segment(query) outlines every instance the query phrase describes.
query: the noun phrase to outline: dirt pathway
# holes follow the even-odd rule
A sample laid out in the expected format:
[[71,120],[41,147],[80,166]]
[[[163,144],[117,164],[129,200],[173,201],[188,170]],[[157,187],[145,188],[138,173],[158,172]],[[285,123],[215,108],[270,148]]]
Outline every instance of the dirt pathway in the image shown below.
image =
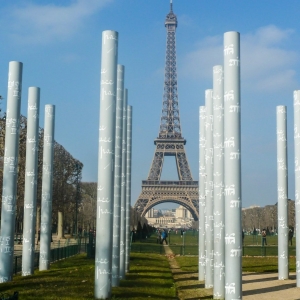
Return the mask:
[[176,285],[178,299],[183,300],[209,299],[212,299],[212,289],[204,289],[204,282],[198,281],[198,273],[186,272],[181,270],[175,259],[175,256],[169,246],[164,246],[164,247],[167,258],[168,256],[171,271]]

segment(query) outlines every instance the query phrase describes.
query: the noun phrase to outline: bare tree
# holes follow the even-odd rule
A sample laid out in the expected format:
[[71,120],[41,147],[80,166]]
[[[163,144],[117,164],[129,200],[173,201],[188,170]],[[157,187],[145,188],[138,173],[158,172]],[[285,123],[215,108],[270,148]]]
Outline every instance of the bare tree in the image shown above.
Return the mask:
[[95,182],[82,182],[81,184],[82,196],[82,202],[81,204],[80,211],[83,227],[88,229],[97,227],[96,226],[96,216],[97,194],[97,183]]
[[[73,156],[55,141],[54,146],[53,186],[53,215],[52,217],[54,226],[57,222],[57,212],[62,211],[68,215],[74,215],[74,204],[76,200],[76,184],[78,177],[81,179],[81,172],[83,165],[81,162],[72,157]],[[16,213],[16,231],[21,231],[23,225],[24,201],[26,154],[27,124],[27,118],[21,115],[20,122],[20,132],[19,147],[18,170],[17,194]],[[41,127],[39,131],[38,158],[37,198],[37,207],[41,207],[42,189],[42,176],[43,154],[43,140],[44,132]],[[0,166],[1,170],[0,175],[0,191],[2,195],[3,181],[3,165],[6,117],[5,115],[0,117]],[[80,165],[80,174],[78,174],[78,168],[75,167]]]

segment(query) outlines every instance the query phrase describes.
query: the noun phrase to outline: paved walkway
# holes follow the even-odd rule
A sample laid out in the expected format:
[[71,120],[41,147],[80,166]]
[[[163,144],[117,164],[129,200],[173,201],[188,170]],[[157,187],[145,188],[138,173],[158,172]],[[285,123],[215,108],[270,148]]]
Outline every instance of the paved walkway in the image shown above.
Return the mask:
[[243,300],[280,300],[300,300],[300,288],[296,288],[296,277],[295,273],[290,273],[290,280],[278,280],[278,273],[243,273]]
[[[242,291],[243,289],[243,300],[300,300],[300,288],[296,287],[296,273],[290,273],[290,278],[287,280],[278,280],[278,273],[249,273],[244,273],[242,278],[243,282]],[[204,289],[204,282],[198,281],[198,273],[183,272],[179,267],[174,257],[175,257],[169,246],[164,247],[166,255],[169,259],[171,271],[172,271],[174,280],[176,284],[178,292],[178,299],[183,300],[212,299],[212,289]]]

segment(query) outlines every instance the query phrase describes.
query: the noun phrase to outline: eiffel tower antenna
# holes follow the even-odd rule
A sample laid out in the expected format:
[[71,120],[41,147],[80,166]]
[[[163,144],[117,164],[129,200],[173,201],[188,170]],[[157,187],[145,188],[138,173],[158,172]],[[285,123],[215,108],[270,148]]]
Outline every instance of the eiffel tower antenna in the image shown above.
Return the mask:
[[[160,128],[158,136],[154,141],[156,147],[152,163],[147,180],[142,182],[142,191],[134,207],[143,215],[152,207],[159,203],[166,202],[175,202],[189,209],[196,221],[198,218],[198,182],[193,180],[186,156],[185,149],[186,140],[182,136],[181,130],[179,108],[177,86],[176,46],[176,29],[178,24],[176,16],[173,11],[173,5],[172,0],[170,0],[170,12],[166,15],[165,24],[167,35],[166,56],[165,69],[164,88]],[[178,176],[179,181],[160,181],[165,156],[175,156]]]

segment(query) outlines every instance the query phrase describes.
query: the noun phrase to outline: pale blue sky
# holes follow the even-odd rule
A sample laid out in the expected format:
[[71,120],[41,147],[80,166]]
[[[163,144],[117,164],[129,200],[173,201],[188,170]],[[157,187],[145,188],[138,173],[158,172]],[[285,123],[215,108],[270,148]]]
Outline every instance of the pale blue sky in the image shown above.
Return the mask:
[[[134,204],[141,190],[141,181],[147,177],[154,153],[154,140],[158,134],[162,104],[166,38],[164,19],[169,10],[169,0],[31,0],[20,0],[8,1],[0,0],[0,54],[0,94],[6,99],[8,62],[14,60],[24,62],[22,102],[22,114],[26,115],[28,86],[37,86],[41,88],[42,111],[47,103],[56,104],[56,140],[84,164],[83,181],[97,181],[97,168],[101,35],[103,30],[111,29],[119,32],[119,63],[125,65],[125,84],[129,91],[129,104],[133,106],[133,153],[132,204]],[[178,18],[177,39],[178,85],[181,123],[183,135],[187,140],[186,151],[194,179],[198,181],[198,107],[204,104],[204,90],[212,87],[212,67],[223,62],[222,42],[224,32],[233,30],[241,32],[242,112],[242,142],[243,206],[273,204],[277,201],[276,172],[276,105],[288,105],[289,155],[289,198],[294,199],[293,152],[293,122],[292,99],[293,90],[300,89],[300,24],[299,19],[300,1],[248,0],[174,0],[174,11]],[[167,161],[161,179],[177,179],[175,161]],[[43,113],[40,123],[43,128]]]

